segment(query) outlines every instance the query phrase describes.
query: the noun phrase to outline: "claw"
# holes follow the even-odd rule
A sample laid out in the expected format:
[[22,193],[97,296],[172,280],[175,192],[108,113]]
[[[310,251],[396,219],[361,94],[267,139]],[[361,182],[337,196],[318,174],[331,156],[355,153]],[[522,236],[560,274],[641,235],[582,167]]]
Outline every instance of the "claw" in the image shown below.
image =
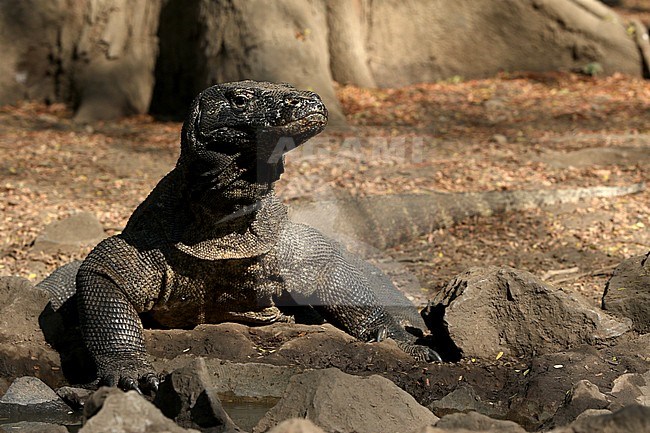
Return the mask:
[[155,374],[151,373],[149,373],[142,378],[141,381],[143,384],[143,388],[147,389],[148,391],[157,392],[159,388],[160,382],[159,378]]
[[121,388],[126,391],[133,390],[142,395],[143,394],[139,386],[138,385],[137,381],[132,378],[122,378],[120,381],[120,388]]
[[430,362],[438,362],[442,363],[444,361],[443,360],[439,354],[434,350],[429,348],[427,361]]
[[379,328],[371,335],[371,336],[368,342],[380,342],[390,337],[389,336],[389,335],[387,327],[383,326]]

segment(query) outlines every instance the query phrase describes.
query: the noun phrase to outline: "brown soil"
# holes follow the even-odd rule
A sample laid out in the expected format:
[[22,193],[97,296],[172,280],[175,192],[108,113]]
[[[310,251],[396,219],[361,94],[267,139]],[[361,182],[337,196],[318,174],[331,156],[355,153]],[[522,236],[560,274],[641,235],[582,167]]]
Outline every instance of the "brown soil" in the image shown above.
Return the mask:
[[[340,192],[365,195],[404,192],[558,188],[600,185],[621,185],[650,180],[650,147],[650,84],[627,77],[591,78],[561,73],[504,75],[494,79],[425,84],[399,89],[368,90],[343,86],[338,91],[351,128],[328,132],[313,140],[313,146],[295,150],[288,158],[286,173],[277,190],[287,201],[328,199]],[[121,230],[131,212],[167,170],[172,168],[178,152],[179,123],[161,123],[145,116],[89,126],[74,124],[64,107],[24,104],[0,109],[0,191],[0,273],[38,280],[57,266],[71,259],[68,255],[47,255],[30,251],[30,245],[46,224],[78,210],[94,211],[110,235]],[[644,253],[650,248],[650,191],[614,199],[596,199],[573,205],[468,221],[455,227],[437,231],[388,252],[418,277],[427,297],[461,270],[473,265],[509,265],[528,270],[561,285],[579,290],[596,302],[614,265],[629,256]],[[613,157],[610,151],[620,149]]]

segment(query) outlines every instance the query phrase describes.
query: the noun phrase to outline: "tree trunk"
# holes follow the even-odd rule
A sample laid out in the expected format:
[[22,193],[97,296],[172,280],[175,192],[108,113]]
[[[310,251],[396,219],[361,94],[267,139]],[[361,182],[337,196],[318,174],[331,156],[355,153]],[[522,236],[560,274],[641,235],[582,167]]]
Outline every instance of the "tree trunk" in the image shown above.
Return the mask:
[[76,119],[86,121],[111,118],[148,111],[153,92],[152,113],[180,117],[199,90],[218,82],[249,79],[285,82],[320,93],[330,110],[332,123],[342,123],[344,118],[335,95],[334,81],[361,86],[395,87],[459,76],[470,78],[489,76],[501,71],[581,70],[597,62],[605,74],[619,72],[642,77],[644,63],[640,51],[647,50],[648,42],[629,34],[624,23],[612,10],[596,0],[306,0],[50,0],[6,0],[0,3],[0,46],[4,52],[0,68],[0,103],[12,103],[22,98],[67,102],[76,109]]

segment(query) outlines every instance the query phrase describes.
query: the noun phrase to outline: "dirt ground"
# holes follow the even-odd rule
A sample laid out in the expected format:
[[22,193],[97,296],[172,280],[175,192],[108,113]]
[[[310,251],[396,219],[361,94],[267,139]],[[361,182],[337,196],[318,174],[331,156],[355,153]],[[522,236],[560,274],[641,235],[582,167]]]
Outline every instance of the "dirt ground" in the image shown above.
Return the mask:
[[[342,86],[337,92],[347,115],[349,128],[330,130],[288,155],[285,174],[277,189],[285,201],[330,199],[341,193],[365,195],[410,192],[551,189],[601,185],[624,185],[650,181],[650,85],[645,81],[622,76],[594,78],[566,73],[504,74],[493,79],[422,84],[399,89],[369,90]],[[88,125],[73,124],[65,107],[28,104],[0,108],[0,274],[23,276],[36,282],[61,263],[69,261],[71,255],[37,253],[29,248],[46,224],[85,209],[96,214],[109,235],[122,229],[131,212],[174,163],[177,156],[180,123],[160,122],[145,115],[117,122]],[[612,268],[626,257],[647,252],[650,247],[650,191],[632,196],[588,200],[579,204],[476,219],[426,235],[386,252],[419,279],[423,297],[428,297],[463,269],[475,265],[507,265],[528,270],[554,283],[583,292],[597,304]],[[82,258],[87,249],[72,255]]]

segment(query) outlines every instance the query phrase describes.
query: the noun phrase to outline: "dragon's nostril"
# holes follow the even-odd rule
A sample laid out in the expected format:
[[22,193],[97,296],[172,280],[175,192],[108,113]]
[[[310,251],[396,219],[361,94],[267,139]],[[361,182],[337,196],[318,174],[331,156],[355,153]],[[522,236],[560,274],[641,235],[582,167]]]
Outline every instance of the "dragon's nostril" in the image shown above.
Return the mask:
[[297,107],[301,106],[302,102],[301,99],[293,97],[289,98],[287,98],[285,102],[289,105],[292,106]]

